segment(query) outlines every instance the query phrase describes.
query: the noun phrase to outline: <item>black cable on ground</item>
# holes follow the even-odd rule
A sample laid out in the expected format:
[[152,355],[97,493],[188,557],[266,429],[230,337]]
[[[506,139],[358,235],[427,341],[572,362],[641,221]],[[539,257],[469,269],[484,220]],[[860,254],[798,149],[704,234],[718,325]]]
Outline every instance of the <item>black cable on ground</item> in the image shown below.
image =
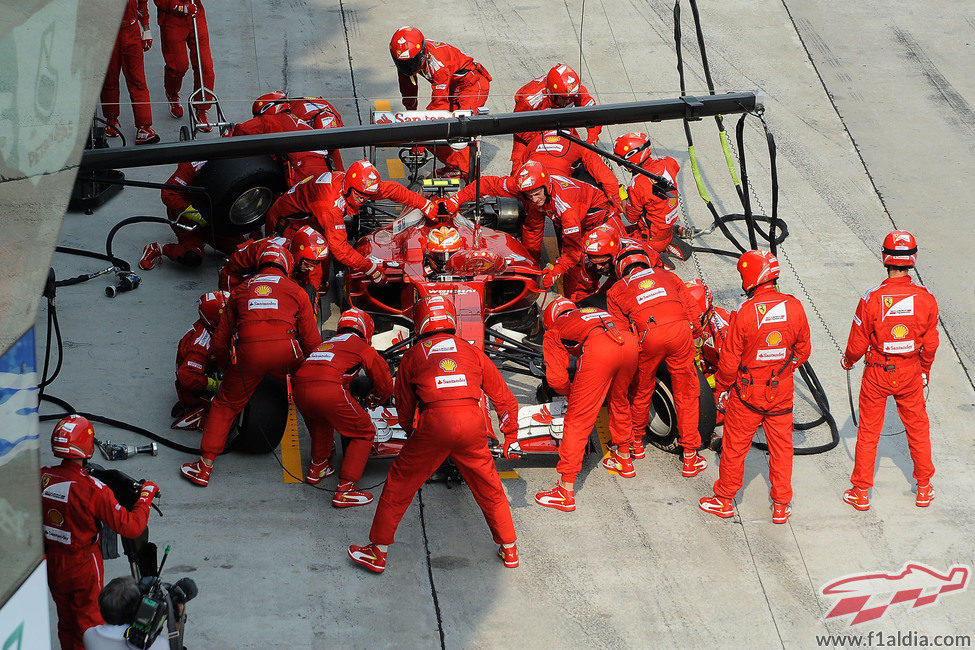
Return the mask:
[[106,240],[106,253],[110,258],[115,259],[112,246],[115,235],[123,227],[136,223],[160,223],[169,225],[171,221],[162,217],[140,215],[124,219],[113,226],[108,233]]
[[429,540],[426,527],[424,501],[423,503],[422,488],[417,491],[421,528],[428,576],[436,617],[441,649],[446,650],[442,616],[436,587],[433,575],[430,555]]

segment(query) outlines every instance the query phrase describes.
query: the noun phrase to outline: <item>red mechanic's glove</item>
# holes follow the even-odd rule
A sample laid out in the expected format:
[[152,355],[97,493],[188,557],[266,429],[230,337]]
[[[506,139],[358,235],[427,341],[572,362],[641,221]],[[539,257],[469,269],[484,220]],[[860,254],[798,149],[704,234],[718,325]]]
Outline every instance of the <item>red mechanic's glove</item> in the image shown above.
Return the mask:
[[730,391],[726,390],[718,394],[717,403],[717,409],[723,413],[725,411],[729,397]]
[[921,375],[922,383],[923,388],[927,388],[929,384],[929,374],[926,372],[922,372]]
[[438,200],[443,210],[446,214],[451,216],[456,214],[459,210],[459,203],[455,195]]
[[541,284],[544,289],[550,289],[561,276],[561,274],[557,272],[553,269],[548,269],[550,270],[545,271],[541,279]]
[[159,487],[153,481],[145,481],[142,485],[140,491],[139,501],[144,502],[150,502],[156,497],[160,495]]
[[382,283],[384,279],[384,275],[382,269],[382,265],[375,261],[370,260],[372,263],[370,267],[365,271],[365,273],[373,283]]
[[197,12],[197,7],[195,3],[191,2],[181,2],[179,3],[175,3],[173,7],[173,11],[179,14],[191,17],[195,16]]
[[143,30],[141,37],[143,50],[144,52],[149,51],[151,47],[153,42],[152,33],[148,27]]
[[503,455],[505,459],[514,460],[521,458],[521,450],[520,445],[517,439],[517,433],[510,436],[506,435],[503,445]]
[[845,355],[841,355],[840,364],[841,368],[847,371],[852,370],[855,364],[848,361]]
[[439,207],[439,202],[428,200],[426,204],[420,209],[424,216],[428,220],[435,220],[437,216]]

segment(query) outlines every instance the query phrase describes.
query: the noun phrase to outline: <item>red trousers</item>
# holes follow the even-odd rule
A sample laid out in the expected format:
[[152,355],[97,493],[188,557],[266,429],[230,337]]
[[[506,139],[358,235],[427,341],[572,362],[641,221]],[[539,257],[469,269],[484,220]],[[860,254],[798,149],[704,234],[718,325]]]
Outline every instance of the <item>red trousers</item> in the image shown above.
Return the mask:
[[[177,243],[167,243],[162,246],[162,253],[169,259],[175,262],[189,266],[198,266],[202,260],[205,250],[205,245],[210,245],[219,251],[227,255],[231,255],[245,238],[243,235],[229,236],[215,236],[209,227],[198,227],[192,230],[188,230],[170,225],[177,239]],[[188,253],[193,254],[186,258]]]
[[353,397],[342,383],[333,381],[294,379],[293,386],[295,403],[309,429],[311,440],[311,457],[313,461],[328,460],[333,452],[335,431],[350,439],[344,455],[339,474],[339,480],[356,482],[362,477],[376,432],[369,415]]
[[141,26],[137,22],[131,25],[122,25],[111,55],[102,88],[100,99],[105,120],[118,120],[120,113],[119,100],[120,96],[119,77],[120,72],[124,75],[131,102],[136,127],[152,125],[152,118],[150,96],[145,77],[141,33]]
[[77,553],[47,553],[47,571],[49,587],[58,612],[58,636],[62,650],[84,650],[82,638],[87,629],[104,623],[98,605],[97,599],[103,587],[104,577],[103,562],[100,549],[94,545],[89,551]]
[[573,483],[581,469],[586,445],[604,401],[609,395],[609,426],[613,443],[622,452],[627,452],[632,438],[631,408],[627,392],[637,368],[638,344],[636,336],[629,332],[622,332],[625,341],[621,346],[603,332],[598,331],[590,334],[584,345],[584,351],[578,362],[575,376],[569,394],[563,429],[563,436],[559,449],[559,460],[555,468],[565,483]]
[[238,341],[236,352],[236,363],[231,363],[224,372],[224,379],[211,403],[201,442],[201,455],[211,460],[224,451],[228,434],[234,419],[244,408],[260,382],[267,375],[284,382],[286,374],[295,370],[303,360],[302,352],[297,342],[291,339],[275,339],[277,340]]
[[487,443],[489,434],[482,409],[475,400],[453,400],[449,404],[434,402],[421,407],[418,423],[399,454],[391,464],[384,489],[378,503],[370,534],[370,542],[377,544],[393,544],[396,529],[417,491],[448,456],[452,459],[470,488],[476,502],[481,509],[495,542],[500,544],[515,543],[516,537],[510,508]]
[[928,417],[924,400],[920,366],[916,359],[912,362],[896,364],[892,372],[887,372],[878,366],[868,365],[864,370],[859,399],[859,411],[860,419],[856,442],[854,468],[851,481],[854,486],[865,489],[872,487],[879,436],[883,425],[887,397],[894,396],[898,413],[905,427],[910,454],[914,464],[913,476],[920,484],[929,481],[935,471],[932,463]]
[[652,323],[643,337],[639,357],[637,373],[630,391],[632,398],[632,421],[634,441],[642,440],[649,420],[649,412],[655,387],[657,368],[664,361],[669,371],[677,412],[677,424],[680,443],[685,450],[698,450],[701,446],[701,439],[698,427],[700,386],[694,361],[695,348],[689,324],[685,320],[656,325]]
[[[160,27],[161,50],[165,62],[164,71],[164,88],[168,99],[178,97],[186,71],[192,66],[194,72],[193,81],[194,92],[200,90],[200,71],[198,66],[193,28],[194,18],[164,14]],[[199,37],[200,61],[202,68],[203,85],[210,90],[214,90],[214,75],[207,24],[204,7],[197,3],[197,14],[195,18]],[[202,100],[211,99],[210,95],[205,98],[202,93],[193,99]],[[211,105],[207,104],[200,107],[206,109]]]
[[[476,113],[478,108],[484,106],[488,97],[490,82],[487,78],[476,72],[471,72],[464,76],[463,81],[453,86],[450,90],[449,110],[471,110]],[[469,172],[470,166],[469,155],[469,149],[466,147],[458,151],[446,146],[433,147],[433,153],[444,165],[457,168],[466,176]]]
[[[789,503],[792,499],[791,479],[793,462],[793,416],[791,412],[782,415],[764,416],[748,408],[732,389],[726,408],[718,479],[714,484],[714,495],[732,500],[743,485],[744,462],[758,426],[763,426],[768,447],[770,491],[774,503]],[[776,404],[768,410],[778,411],[791,408],[792,400],[790,392],[790,400]]]

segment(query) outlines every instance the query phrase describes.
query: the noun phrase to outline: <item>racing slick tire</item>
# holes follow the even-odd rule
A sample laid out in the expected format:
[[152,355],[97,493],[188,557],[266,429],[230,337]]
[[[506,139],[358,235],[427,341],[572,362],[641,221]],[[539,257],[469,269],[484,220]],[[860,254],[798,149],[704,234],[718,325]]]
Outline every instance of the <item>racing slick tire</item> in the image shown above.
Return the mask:
[[270,377],[265,377],[258,386],[247,405],[235,421],[228,439],[228,449],[249,454],[265,454],[274,450],[281,442],[287,423],[289,407],[285,385]]
[[198,208],[202,215],[215,231],[222,234],[233,235],[250,232],[262,225],[268,209],[280,193],[287,189],[284,171],[281,166],[268,155],[209,160],[199,171],[193,183],[206,189],[209,200],[199,200]]
[[[678,441],[676,406],[672,391],[670,377],[666,367],[662,365],[657,371],[656,384],[652,399],[650,419],[646,429],[646,443],[670,453],[679,453],[683,450]],[[698,376],[700,388],[699,405],[699,431],[702,441],[702,448],[708,447],[715,429],[717,413],[712,391],[703,374],[698,370]]]

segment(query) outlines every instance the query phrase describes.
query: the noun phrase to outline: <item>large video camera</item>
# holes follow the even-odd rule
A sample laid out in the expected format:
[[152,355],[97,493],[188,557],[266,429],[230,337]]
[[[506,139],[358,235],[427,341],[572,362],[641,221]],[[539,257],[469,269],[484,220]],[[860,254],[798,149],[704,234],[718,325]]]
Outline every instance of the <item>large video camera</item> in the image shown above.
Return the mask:
[[[173,584],[162,582],[160,575],[142,577],[139,583],[140,592],[142,597],[134,619],[125,634],[128,643],[136,648],[147,649],[152,645],[165,628],[171,650],[182,650],[184,626],[186,616],[184,604],[198,595],[197,584],[190,578],[183,577]],[[167,546],[159,570],[160,574],[172,547]]]

